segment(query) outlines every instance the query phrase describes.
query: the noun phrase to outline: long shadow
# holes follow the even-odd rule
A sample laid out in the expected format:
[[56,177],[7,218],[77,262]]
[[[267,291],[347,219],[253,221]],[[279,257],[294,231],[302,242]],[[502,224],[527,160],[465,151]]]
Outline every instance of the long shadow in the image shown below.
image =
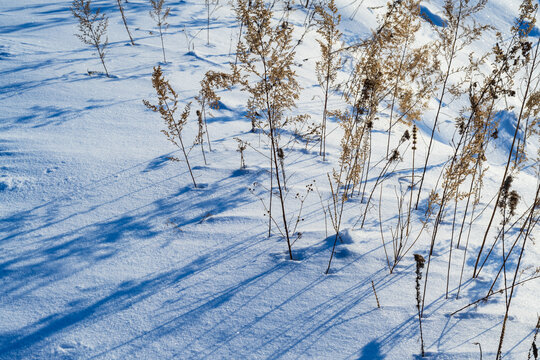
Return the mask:
[[[23,93],[36,88],[40,88],[44,86],[59,84],[67,82],[74,83],[82,81],[87,81],[92,79],[91,77],[83,74],[70,73],[59,77],[57,76],[38,80],[24,81],[13,83],[0,87],[3,92],[0,96],[0,100],[8,98],[18,94],[23,94]],[[76,60],[79,61],[84,61],[82,60]]]
[[[3,287],[6,295],[21,297],[47,284],[47,277],[64,278],[96,262],[109,258],[126,246],[130,246],[131,239],[150,239],[162,231],[155,228],[155,224],[168,219],[172,220],[181,228],[202,222],[207,214],[218,215],[229,210],[238,208],[255,200],[247,196],[241,187],[235,187],[239,182],[246,181],[246,186],[259,177],[261,173],[253,172],[240,178],[233,172],[230,176],[196,192],[204,191],[218,196],[197,196],[189,202],[189,211],[185,198],[193,196],[192,188],[188,186],[181,188],[174,194],[131,209],[121,214],[87,225],[77,227],[48,236],[34,235],[32,242],[39,242],[40,246],[4,259],[0,264],[2,282],[10,281]],[[137,192],[144,192],[160,184],[165,184],[174,180],[179,176],[174,176],[154,182],[101,203],[88,207],[84,210],[71,211],[69,202],[51,202],[26,211],[18,212],[5,218],[0,229],[6,236],[2,240],[3,244],[18,239],[29,241],[30,235],[45,230],[49,231],[63,222],[73,223],[77,218],[86,217],[100,208],[131,197]],[[77,258],[80,267],[76,269],[64,269],[62,265],[68,260],[72,261]],[[230,194],[232,188],[236,189],[234,193]]]
[[[29,209],[15,212],[5,217],[0,224],[0,233],[4,233],[5,237],[1,240],[9,240],[13,238],[31,234],[39,230],[65,221],[80,213],[73,213],[60,219],[56,216],[59,208],[66,207],[65,202],[70,202],[75,194],[80,191],[89,191],[108,186],[112,182],[114,183],[121,176],[132,176],[131,173],[144,166],[148,168],[148,164],[157,159],[147,161],[143,161],[132,166],[105,176],[102,178],[81,186],[76,190],[65,193],[39,205]],[[151,185],[139,188],[138,191],[142,191],[158,184],[173,180],[181,175],[170,177],[151,184]],[[109,203],[114,201],[108,201],[92,207],[91,206],[90,211]],[[135,193],[127,193],[115,198],[118,200],[134,194]],[[31,225],[30,229],[26,228],[29,224],[41,220],[42,225]],[[181,190],[176,195],[182,195]],[[186,192],[189,188],[184,189]]]
[[42,31],[46,29],[55,27],[63,23],[69,23],[72,21],[68,18],[64,17],[56,17],[52,18],[49,18],[43,21],[39,22],[34,21],[25,23],[21,23],[14,25],[8,25],[0,26],[0,34],[9,34],[17,32]]
[[[270,346],[279,348],[268,357],[272,358],[279,358],[298,348],[303,343],[306,348],[302,349],[303,352],[317,343],[318,339],[333,328],[349,321],[344,319],[346,314],[353,310],[361,303],[372,295],[370,284],[370,280],[382,272],[380,270],[372,274],[366,274],[366,278],[353,285],[347,289],[304,311],[294,314],[289,321],[281,325],[278,331],[274,331],[262,344],[258,344],[258,348]],[[332,286],[332,276],[325,276],[321,274],[310,283],[297,291],[271,310],[245,326],[241,329],[240,333],[245,333],[256,324],[274,312],[283,311],[286,305],[290,304],[294,301],[300,301],[303,295],[309,296],[309,292],[318,288],[325,289]],[[383,289],[397,281],[401,276],[385,277],[383,281],[377,281],[377,287]],[[212,352],[204,356],[212,359],[210,355],[217,351],[217,347],[222,347],[237,336],[233,335],[225,341],[216,343]],[[349,260],[348,264],[342,267],[339,271],[359,261],[366,254],[362,254]],[[360,317],[367,315],[368,312],[355,316]],[[279,346],[272,346],[278,343]],[[294,334],[291,338],[290,334]]]
[[9,334],[5,336],[0,346],[0,353],[6,355],[23,350],[27,350],[32,351],[29,348],[54,334],[76,325],[84,321],[95,320],[128,308],[134,304],[140,302],[166,287],[173,284],[185,275],[186,271],[184,268],[179,270],[166,272],[147,279],[136,281],[126,281],[121,284],[113,291],[108,295],[103,298],[88,305],[82,306],[78,309],[68,313],[58,313],[39,320],[23,328],[15,333]]
[[[176,313],[183,311],[180,315],[173,316],[173,317],[150,330],[144,332],[126,341],[92,356],[90,359],[98,358],[105,355],[109,355],[122,348],[140,340],[153,341],[169,334],[181,332],[183,327],[196,323],[202,315],[209,311],[223,306],[240,291],[262,279],[281,268],[285,264],[282,264],[263,272],[250,277],[214,294],[210,299],[201,303],[187,304],[180,309],[174,309],[173,312]],[[210,261],[211,257],[205,256],[203,260],[189,265],[180,271],[180,275],[172,277],[170,282],[167,282],[168,285],[176,284],[187,276],[193,276],[195,273],[203,271],[217,264],[216,260]],[[227,260],[227,258],[219,258],[218,262]],[[187,308],[189,309],[182,311]]]
[[[307,349],[313,346],[322,336],[333,328],[347,322],[346,315],[354,309],[371,295],[372,291],[367,279],[354,285],[325,301],[320,303],[306,311],[302,312],[296,316],[294,322],[289,324],[263,344],[266,345],[289,333],[294,329],[298,334],[288,339],[280,341],[280,347],[270,355],[270,358],[279,358],[284,356],[303,343],[308,342]],[[373,311],[377,311],[373,307],[372,310],[354,316],[362,317]],[[374,274],[366,276],[368,278],[374,276]],[[326,276],[325,280],[332,279]]]
[[[180,188],[173,196],[165,197],[113,217],[47,237],[32,239],[41,245],[6,260],[0,264],[3,295],[13,301],[29,294],[41,286],[51,286],[50,280],[59,281],[116,254],[122,249],[129,248],[132,240],[154,239],[159,231],[154,225],[157,221],[166,219],[184,211],[186,202],[181,199],[194,196],[190,188]],[[0,354],[30,354],[37,344],[58,333],[87,321],[105,317],[127,308],[168,287],[175,286],[186,279],[243,253],[248,248],[257,245],[255,241],[234,242],[228,247],[205,253],[179,269],[163,273],[140,280],[125,282],[105,297],[89,303],[89,298],[77,301],[77,308],[69,313],[62,312],[40,319],[13,332],[3,335],[0,341]],[[256,172],[240,180],[234,171],[230,176],[203,190],[214,193],[218,200],[209,200],[199,195],[192,203],[191,210],[212,210],[214,215],[238,207],[254,200],[239,193],[230,195],[229,190],[232,184],[244,180],[248,183],[259,176]],[[153,332],[158,334],[170,332],[178,328],[176,321],[199,316],[204,312],[228,301],[235,293],[267,275],[261,273],[218,294],[211,300],[170,321],[171,327],[164,324]],[[32,209],[11,217],[8,229],[12,240],[21,239],[19,226],[21,221],[40,222],[40,216]],[[55,209],[50,223],[34,227],[31,231],[41,228],[53,226],[64,212],[61,203],[48,203],[39,208],[43,211]],[[182,227],[203,217],[204,211],[200,216],[184,219]],[[149,162],[147,168],[142,170],[154,169],[159,158]],[[76,269],[66,264],[78,263]],[[151,184],[138,190],[143,190],[156,185]],[[130,197],[132,192],[119,197]],[[95,206],[86,211],[96,211]],[[117,197],[109,202],[118,201]],[[170,178],[163,181],[175,180]]]
[[6,119],[5,127],[13,127],[28,126],[36,128],[53,125],[60,125],[77,118],[82,114],[90,111],[96,109],[109,107],[117,105],[117,103],[107,105],[101,104],[89,105],[79,109],[68,106],[62,107],[58,107],[54,105],[44,106],[35,105],[27,110],[28,114],[14,118]]
[[[123,243],[135,237],[139,239],[153,238],[157,233],[144,217],[140,219],[133,215],[123,214],[123,215],[69,231],[48,237],[39,237],[33,241],[39,242],[40,246],[22,253],[0,263],[1,276],[0,280],[4,283],[2,287],[4,295],[9,295],[13,299],[19,299],[37,289],[48,284],[50,278],[60,280],[110,257],[119,252],[122,247],[119,242]],[[77,266],[67,264],[72,264],[77,262]]]
[[23,5],[25,6],[12,7],[1,9],[5,13],[15,12],[26,11],[32,10],[39,9],[51,6],[55,6],[59,4],[63,4],[63,2],[54,3],[46,2],[48,3],[28,4]]
[[[257,298],[262,298],[270,288],[280,283],[287,277],[293,276],[292,268],[300,265],[294,262],[278,261],[272,266],[232,284],[200,302],[184,303],[178,298],[179,305],[171,308],[172,301],[167,303],[167,314],[177,314],[157,326],[113,347],[95,355],[91,358],[99,358],[105,356],[112,356],[118,352],[124,354],[132,347],[136,348],[136,344],[141,342],[150,343],[166,336],[190,332],[189,327],[200,322],[203,316],[213,311],[226,311],[226,317],[201,334],[196,338],[214,339],[213,332],[226,325],[227,320],[232,318],[247,307]],[[295,316],[291,321],[283,325],[282,329],[264,342],[261,347],[283,341],[282,335],[295,329],[302,329],[297,337],[283,343],[286,347],[282,353],[275,353],[270,357],[277,358],[287,353],[301,343],[311,339],[313,335],[321,336],[335,325],[340,325],[342,317],[371,295],[371,289],[367,280],[352,286],[302,314]],[[230,343],[241,334],[249,333],[252,328],[273,314],[285,311],[287,306],[296,301],[301,301],[302,296],[306,296],[317,287],[324,287],[323,283],[331,282],[333,278],[321,275],[305,286],[292,293],[281,302],[268,311],[229,333],[225,338],[217,337],[204,353],[198,353],[199,358],[213,358],[218,350]],[[190,265],[184,267],[183,277],[193,276],[204,268],[214,267],[222,261],[229,261],[231,256],[241,256],[246,249],[255,245],[242,242],[237,242],[228,249],[216,256],[209,254]],[[401,277],[395,276],[383,282],[376,282],[381,289],[391,285]],[[187,348],[183,348],[181,353],[175,354],[174,358],[183,358],[194,343],[190,343]],[[247,295],[240,295],[244,290],[258,288],[257,292]],[[379,272],[366,276],[372,279]],[[313,319],[319,320],[323,317],[322,323]]]
[[[23,71],[30,70],[35,70],[57,64],[57,59],[53,60],[51,59],[47,59],[31,63],[19,64],[14,67],[6,67],[5,70],[0,70],[0,75],[4,75]],[[12,90],[18,85],[14,84],[11,84],[1,87],[2,93]],[[17,84],[25,84],[31,82],[21,82]]]

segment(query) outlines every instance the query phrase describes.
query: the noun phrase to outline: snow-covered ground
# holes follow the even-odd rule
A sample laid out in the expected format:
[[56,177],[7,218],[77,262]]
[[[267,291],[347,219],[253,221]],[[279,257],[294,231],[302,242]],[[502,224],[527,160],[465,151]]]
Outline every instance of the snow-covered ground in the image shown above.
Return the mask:
[[[303,234],[293,245],[294,262],[288,259],[286,242],[277,232],[268,238],[265,212],[257,193],[266,198],[269,184],[268,146],[260,134],[250,133],[251,123],[244,117],[246,96],[237,90],[223,94],[223,108],[213,112],[208,125],[212,148],[205,165],[198,145],[189,154],[199,188],[194,188],[184,163],[170,162],[168,156],[181,156],[159,131],[165,127],[158,115],[147,110],[141,100],[156,101],[151,82],[152,68],[162,62],[161,43],[149,14],[149,1],[131,0],[123,5],[137,46],[130,46],[115,0],[91,2],[109,16],[109,45],[106,60],[112,78],[87,73],[102,70],[96,54],[72,35],[78,30],[68,1],[3,0],[0,5],[0,359],[141,359],[234,358],[409,359],[419,357],[420,349],[413,252],[428,256],[430,237],[426,231],[406,258],[389,274],[380,235],[378,208],[371,209],[363,230],[357,224],[365,206],[356,197],[346,204],[342,237],[329,275],[324,274],[334,239],[329,228],[327,233],[319,196],[315,191],[308,194],[297,230]],[[495,358],[504,312],[504,295],[494,295],[490,300],[451,316],[452,312],[485,295],[498,269],[497,262],[488,263],[478,279],[470,279],[487,219],[485,214],[473,228],[460,299],[456,299],[463,249],[453,249],[449,299],[445,295],[451,225],[445,221],[435,247],[423,321],[424,339],[428,357],[436,359],[480,359],[479,343],[485,359]],[[164,40],[168,63],[161,66],[179,95],[181,108],[198,94],[200,81],[208,70],[228,71],[239,30],[230,6],[223,0],[211,20],[210,45],[206,45],[206,8],[202,0],[166,0],[172,11]],[[339,158],[339,129],[330,134],[325,163],[318,155],[318,145],[294,144],[286,154],[289,217],[294,220],[301,203],[294,194],[306,195],[306,186],[315,182],[325,203],[329,197],[327,175]],[[512,303],[503,349],[504,359],[526,359],[540,308],[540,284],[534,280],[518,287]],[[320,53],[312,30],[298,49],[298,75],[304,91],[296,109],[318,122],[322,113],[321,89],[316,85],[315,64]],[[376,24],[370,1],[339,0],[345,41],[351,42],[366,37]],[[432,155],[425,189],[435,186],[439,169],[450,153],[451,121],[460,108],[448,108]],[[485,181],[487,203],[499,185],[510,135],[501,130]],[[518,11],[519,1],[496,0],[489,2],[480,19],[507,30]],[[385,225],[394,224],[397,206],[394,185],[411,172],[407,156],[384,189],[382,219]],[[526,205],[530,205],[537,181],[534,166],[528,166],[514,183]],[[423,158],[436,103],[434,98],[420,128],[418,159]],[[383,159],[386,148],[385,123],[375,132],[373,159]],[[538,266],[540,246],[529,241],[522,269]],[[235,136],[248,142],[245,171],[241,169]],[[190,145],[198,131],[194,111],[183,135]],[[431,14],[441,14],[441,0],[425,4]],[[413,230],[419,232],[422,211],[413,213]],[[330,100],[331,109],[343,106],[343,100],[335,93]],[[301,25],[306,14],[300,8],[293,16],[294,24]],[[511,116],[502,124],[512,132]],[[423,35],[427,39],[433,36],[426,24]],[[479,42],[479,49],[488,50],[492,44]],[[372,283],[382,307],[377,308]],[[373,169],[372,185],[380,170]]]

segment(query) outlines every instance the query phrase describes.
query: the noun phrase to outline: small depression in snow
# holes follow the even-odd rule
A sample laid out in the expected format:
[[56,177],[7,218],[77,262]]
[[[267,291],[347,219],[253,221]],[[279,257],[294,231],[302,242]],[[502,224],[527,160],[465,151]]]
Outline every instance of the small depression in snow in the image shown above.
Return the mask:
[[421,5],[420,8],[420,15],[423,19],[436,26],[442,27],[446,27],[446,22],[444,19],[430,11],[427,7]]
[[[499,145],[498,146],[506,151],[510,150],[515,132],[517,123],[517,119],[515,114],[509,111],[500,111],[495,114],[495,119],[499,121],[499,126],[497,135],[498,139],[497,141]],[[523,142],[523,123],[520,129],[517,134],[517,139]]]
[[513,135],[515,131],[515,125],[517,121],[515,114],[509,111],[504,110],[502,111],[498,111],[495,115],[495,120],[496,118],[499,122],[499,132],[503,131],[505,133],[509,135]]
[[9,191],[14,190],[21,187],[26,181],[25,179],[12,177],[10,176],[0,175],[0,192],[3,191]]
[[[540,29],[536,26],[532,28],[532,29],[528,35],[532,37],[539,37],[540,35]],[[528,28],[530,23],[525,21],[520,24],[520,30],[524,31],[525,32]],[[516,21],[517,23],[517,18]]]

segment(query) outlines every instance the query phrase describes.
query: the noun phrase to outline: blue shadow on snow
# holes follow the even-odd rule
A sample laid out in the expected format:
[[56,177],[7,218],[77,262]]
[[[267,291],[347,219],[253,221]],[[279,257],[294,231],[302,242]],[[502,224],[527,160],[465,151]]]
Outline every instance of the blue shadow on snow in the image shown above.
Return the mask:
[[431,12],[428,8],[424,6],[420,6],[420,15],[423,19],[427,21],[433,25],[441,27],[446,27],[447,25],[445,20],[439,16]]

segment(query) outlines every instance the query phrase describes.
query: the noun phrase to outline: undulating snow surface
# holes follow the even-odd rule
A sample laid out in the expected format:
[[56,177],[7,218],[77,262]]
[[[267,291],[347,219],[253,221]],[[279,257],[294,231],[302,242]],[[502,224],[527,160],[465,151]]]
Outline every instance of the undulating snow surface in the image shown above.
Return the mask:
[[[237,89],[222,93],[222,109],[213,111],[208,126],[212,149],[205,166],[199,146],[192,147],[190,156],[199,188],[194,188],[184,163],[170,162],[169,156],[182,156],[159,131],[165,127],[158,115],[147,110],[141,100],[156,101],[151,79],[152,68],[162,61],[161,45],[146,0],[131,0],[123,5],[137,46],[130,46],[115,0],[91,2],[109,16],[109,45],[106,60],[112,78],[87,71],[102,71],[98,57],[72,34],[78,30],[68,1],[2,0],[0,6],[0,359],[212,359],[227,358],[410,359],[419,357],[420,347],[413,252],[428,255],[431,231],[426,231],[391,275],[388,271],[379,229],[378,189],[363,230],[357,222],[365,207],[358,196],[347,203],[343,221],[342,242],[338,242],[330,274],[324,275],[334,240],[329,224],[327,233],[318,193],[308,194],[297,230],[303,234],[293,245],[294,261],[288,260],[286,243],[275,228],[270,238],[259,194],[267,202],[269,181],[268,145],[263,135],[250,132],[250,122],[244,117],[246,96]],[[451,316],[452,312],[485,295],[498,269],[500,254],[494,256],[477,279],[471,280],[474,262],[488,218],[487,210],[472,229],[460,297],[455,299],[464,249],[453,249],[449,299],[445,295],[452,213],[447,215],[437,240],[430,271],[423,326],[427,356],[436,359],[480,359],[479,343],[485,359],[494,359],[505,310],[503,294]],[[168,63],[161,65],[179,95],[181,108],[199,92],[199,82],[207,70],[229,71],[239,29],[230,6],[223,0],[211,19],[210,45],[206,44],[206,8],[203,0],[165,1],[172,8],[164,40]],[[331,122],[325,163],[318,154],[319,144],[294,143],[286,153],[289,216],[293,224],[301,202],[293,197],[314,181],[325,203],[330,198],[327,175],[338,162],[340,131],[336,122]],[[503,347],[504,359],[526,359],[540,307],[540,285],[534,280],[516,288]],[[310,114],[313,122],[320,122],[323,95],[315,79],[315,64],[320,54],[313,29],[297,49],[297,71],[303,90],[296,112]],[[346,43],[369,37],[382,2],[338,0]],[[516,115],[502,114],[500,135],[494,145],[485,184],[484,207],[498,188]],[[448,143],[454,131],[453,119],[460,107],[445,105],[424,187],[434,188],[440,169],[452,151]],[[405,192],[411,169],[409,151],[383,188],[382,225],[395,226],[397,206],[395,190],[401,176]],[[518,11],[519,1],[493,0],[478,18],[507,32]],[[529,164],[514,183],[526,206],[530,206],[537,182],[534,164]],[[433,99],[420,128],[418,159],[424,158],[437,101]],[[374,133],[373,165],[386,155],[386,124],[383,120]],[[528,242],[522,269],[538,266],[539,245]],[[235,136],[251,143],[245,153],[247,169],[241,171]],[[196,134],[197,124],[194,110],[183,134],[190,147]],[[440,21],[442,0],[424,5],[423,13]],[[413,213],[412,231],[418,233],[426,204],[426,190],[419,210]],[[307,13],[297,4],[291,21],[301,27]],[[491,48],[492,34],[475,44],[479,51]],[[339,94],[332,94],[330,108],[344,108]],[[426,22],[419,40],[435,37]],[[368,189],[373,185],[382,165],[373,168]],[[372,282],[376,289],[381,308],[377,307]],[[384,229],[387,241],[392,237],[389,228]],[[397,126],[396,135],[407,128]]]

